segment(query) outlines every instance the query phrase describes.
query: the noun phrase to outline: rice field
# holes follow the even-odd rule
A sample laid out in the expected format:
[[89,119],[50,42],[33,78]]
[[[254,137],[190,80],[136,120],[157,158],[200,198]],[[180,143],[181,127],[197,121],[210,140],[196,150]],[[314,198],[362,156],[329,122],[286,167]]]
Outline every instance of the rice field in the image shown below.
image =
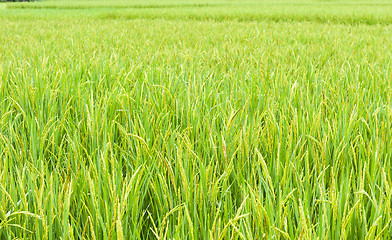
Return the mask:
[[275,2],[228,0],[201,1],[191,0],[67,1],[63,0],[28,3],[0,3],[0,239],[308,239],[392,239],[392,231],[392,1],[279,1]]

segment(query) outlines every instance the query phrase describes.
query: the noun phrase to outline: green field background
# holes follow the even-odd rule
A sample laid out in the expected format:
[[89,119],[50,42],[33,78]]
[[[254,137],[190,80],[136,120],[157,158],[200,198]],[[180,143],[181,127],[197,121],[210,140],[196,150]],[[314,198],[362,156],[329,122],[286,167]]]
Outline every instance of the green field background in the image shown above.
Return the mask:
[[44,1],[29,3],[0,3],[0,239],[391,239],[392,151],[392,1],[220,1],[138,1]]

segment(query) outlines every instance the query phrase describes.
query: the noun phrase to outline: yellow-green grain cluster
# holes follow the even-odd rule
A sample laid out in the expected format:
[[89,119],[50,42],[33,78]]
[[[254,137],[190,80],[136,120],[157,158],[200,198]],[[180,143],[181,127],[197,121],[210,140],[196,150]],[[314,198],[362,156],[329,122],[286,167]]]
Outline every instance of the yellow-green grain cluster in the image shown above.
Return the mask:
[[239,1],[170,1],[72,1],[0,4],[0,239],[326,239],[392,239],[392,222],[392,2],[318,1],[251,2]]

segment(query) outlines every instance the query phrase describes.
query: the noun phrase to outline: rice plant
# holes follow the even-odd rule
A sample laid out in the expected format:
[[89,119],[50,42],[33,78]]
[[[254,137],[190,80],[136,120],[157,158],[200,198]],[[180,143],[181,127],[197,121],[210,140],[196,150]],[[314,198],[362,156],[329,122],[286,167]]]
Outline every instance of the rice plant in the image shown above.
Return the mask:
[[392,51],[391,2],[377,2],[366,4],[354,2],[257,2],[223,1],[202,2],[173,0],[166,2],[95,1],[73,2],[0,3],[0,239],[392,239],[391,213],[392,95]]

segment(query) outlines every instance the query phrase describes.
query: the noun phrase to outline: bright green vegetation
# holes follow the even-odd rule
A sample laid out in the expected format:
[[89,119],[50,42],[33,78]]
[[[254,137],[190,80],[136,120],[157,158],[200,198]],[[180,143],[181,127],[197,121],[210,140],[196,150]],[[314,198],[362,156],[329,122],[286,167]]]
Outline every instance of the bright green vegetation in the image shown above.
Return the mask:
[[71,2],[62,1],[0,5],[0,239],[302,239],[392,239],[392,233],[392,78],[392,3],[316,2],[245,3],[240,1],[186,2]]

